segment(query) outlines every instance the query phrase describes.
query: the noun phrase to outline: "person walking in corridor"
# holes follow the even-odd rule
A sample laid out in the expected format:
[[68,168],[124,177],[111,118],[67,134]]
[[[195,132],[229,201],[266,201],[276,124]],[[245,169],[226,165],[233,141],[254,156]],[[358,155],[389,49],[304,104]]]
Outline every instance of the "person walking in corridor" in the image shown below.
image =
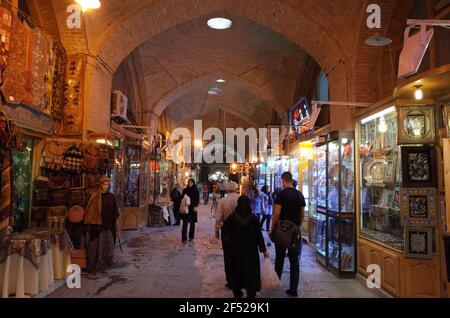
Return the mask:
[[257,184],[254,184],[253,188],[252,189],[249,194],[249,199],[250,197],[251,201],[253,212],[256,216],[258,220],[259,223],[261,219],[261,214],[263,213],[264,207],[264,200],[266,195],[262,192],[259,189]]
[[[218,240],[224,221],[228,219],[235,209],[237,205],[237,203],[239,196],[236,192],[238,188],[238,184],[232,181],[227,183],[227,196],[219,200],[217,207],[215,229],[215,235]],[[224,266],[226,277],[227,282],[226,287],[231,288],[231,246],[230,242],[225,239],[222,239],[222,244],[224,259]]]
[[203,186],[202,193],[203,193],[203,197],[204,205],[207,205],[209,201],[209,187],[206,181]]
[[266,223],[266,231],[269,232],[270,228],[270,223],[272,215],[273,201],[272,196],[267,185],[264,185],[261,190],[264,195],[263,206],[264,206],[263,213],[263,214],[260,225],[263,230],[263,225],[265,221]]
[[197,211],[200,199],[198,190],[193,179],[189,179],[187,187],[183,190],[182,197],[186,195],[189,196],[190,200],[189,210],[187,214],[182,214],[183,225],[182,226],[182,243],[186,245],[187,239],[187,228],[189,223],[189,241],[193,241],[195,234],[195,224],[198,220]]
[[270,256],[266,248],[258,220],[252,212],[251,201],[247,196],[241,196],[238,200],[236,209],[230,217],[226,219],[222,228],[222,240],[226,239],[231,244],[231,286],[235,297],[239,298],[243,297],[242,289],[246,289],[247,294],[247,298],[255,298],[257,292],[261,290],[260,267],[260,261],[258,251],[264,254],[265,259]]
[[221,198],[225,197],[226,193],[226,184],[224,180],[222,180],[219,184],[219,189]]
[[173,225],[180,225],[180,207],[182,199],[182,190],[181,186],[177,183],[173,189],[171,193],[171,200],[173,203],[173,210],[176,223]]
[[[288,220],[294,223],[299,227],[299,231],[304,218],[305,200],[303,194],[294,188],[292,174],[289,172],[284,172],[281,177],[282,179],[283,190],[278,193],[276,197],[272,219],[272,226],[269,235],[271,235],[277,225],[278,220]],[[302,247],[301,234],[296,249],[288,249],[288,254],[290,265],[290,288],[285,292],[291,296],[297,296],[297,292],[299,280],[299,256],[300,258]],[[281,247],[275,243],[276,256],[275,265],[275,269],[280,279],[281,279],[286,252],[286,248]]]

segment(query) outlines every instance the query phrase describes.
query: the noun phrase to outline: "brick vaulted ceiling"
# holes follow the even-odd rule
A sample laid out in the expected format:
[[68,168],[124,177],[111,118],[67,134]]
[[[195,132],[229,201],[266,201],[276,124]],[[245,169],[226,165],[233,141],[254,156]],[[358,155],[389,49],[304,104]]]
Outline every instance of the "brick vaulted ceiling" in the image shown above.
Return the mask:
[[[127,55],[138,49],[143,62],[148,103],[148,109],[155,107],[157,116],[172,103],[184,104],[179,89],[194,86],[193,90],[185,92],[186,98],[191,98],[199,85],[195,80],[220,71],[236,77],[233,85],[260,98],[260,104],[266,104],[279,113],[292,104],[295,82],[303,59],[310,55],[328,75],[331,99],[364,102],[374,102],[381,97],[383,87],[380,81],[381,76],[378,68],[382,65],[383,49],[364,47],[363,42],[368,35],[366,24],[366,6],[371,3],[379,3],[382,9],[383,33],[387,33],[396,5],[407,8],[414,0],[201,0],[112,0],[102,1],[102,7],[85,15],[87,41],[82,30],[69,30],[65,27],[66,7],[74,0],[50,0],[53,6],[60,38],[70,53],[87,53],[87,43],[91,54],[99,56],[115,71]],[[111,86],[103,83],[111,81],[112,75],[98,67],[88,72],[86,104],[91,105],[108,105]],[[205,18],[218,15],[233,17],[236,22],[236,27],[215,36],[204,26]],[[348,112],[337,109],[330,114],[336,122],[349,116]],[[406,17],[395,17],[400,19],[400,31]],[[224,35],[228,35],[236,41],[226,41]],[[212,50],[212,42],[221,49]],[[236,35],[238,30],[243,31],[241,36]],[[88,115],[87,123],[93,120]],[[237,101],[235,96],[229,100]]]

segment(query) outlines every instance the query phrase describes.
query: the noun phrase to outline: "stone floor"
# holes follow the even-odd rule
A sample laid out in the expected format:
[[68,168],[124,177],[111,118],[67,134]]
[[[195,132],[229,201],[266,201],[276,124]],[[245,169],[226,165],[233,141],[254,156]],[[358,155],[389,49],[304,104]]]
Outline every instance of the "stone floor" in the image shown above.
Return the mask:
[[[197,226],[196,238],[193,242],[186,245],[181,245],[181,228],[176,226],[167,226],[163,228],[145,228],[135,231],[126,231],[123,236],[126,240],[123,254],[116,247],[115,258],[115,265],[97,279],[89,279],[83,272],[81,283],[81,289],[68,289],[65,285],[53,293],[49,297],[59,298],[86,297],[129,297],[184,298],[225,298],[232,297],[232,293],[223,286],[225,282],[222,253],[219,242],[214,238],[214,222],[209,213],[209,206],[199,206],[199,222]],[[384,297],[380,292],[366,288],[364,282],[359,279],[339,279],[316,262],[313,250],[305,244],[302,254],[300,276],[299,297]],[[284,291],[289,287],[289,263],[286,258],[285,270],[282,280],[282,287],[278,290],[261,292],[257,297],[285,297]],[[274,252],[273,245],[270,249],[271,260],[273,264]]]

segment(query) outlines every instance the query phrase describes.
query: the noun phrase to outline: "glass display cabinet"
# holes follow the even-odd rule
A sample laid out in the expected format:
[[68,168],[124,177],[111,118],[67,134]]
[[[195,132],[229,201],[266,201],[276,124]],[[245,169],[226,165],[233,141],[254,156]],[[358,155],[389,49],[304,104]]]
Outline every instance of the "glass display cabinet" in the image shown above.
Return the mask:
[[361,201],[360,234],[374,240],[400,250],[404,250],[404,229],[401,224],[401,219],[400,215],[401,203],[400,197],[402,184],[401,169],[400,148],[397,144],[397,113],[395,107],[390,107],[379,113],[361,120],[359,127],[360,132],[359,149],[361,180]]
[[312,201],[313,217],[316,221],[316,260],[326,267],[326,230],[327,226],[326,224],[327,220],[326,216],[327,210],[327,184],[326,180],[327,170],[327,145],[324,137],[323,140],[316,142],[315,153],[315,159],[313,165],[313,192]]
[[330,133],[316,145],[315,180],[316,207],[317,215],[316,249],[317,260],[341,277],[353,277],[356,273],[356,264],[355,260],[356,250],[355,210],[354,158],[354,131],[336,131]]

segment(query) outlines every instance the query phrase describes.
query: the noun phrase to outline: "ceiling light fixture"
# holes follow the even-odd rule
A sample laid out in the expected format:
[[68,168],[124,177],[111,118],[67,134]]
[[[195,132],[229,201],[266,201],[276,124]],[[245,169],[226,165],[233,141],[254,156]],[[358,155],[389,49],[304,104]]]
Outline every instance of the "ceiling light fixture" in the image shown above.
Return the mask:
[[82,12],[86,12],[89,9],[97,9],[101,7],[101,4],[99,0],[76,0],[76,1],[80,6],[82,10]]
[[221,78],[215,81],[218,83],[225,83],[226,81],[227,80]]
[[391,39],[388,37],[378,34],[374,34],[365,40],[365,44],[370,46],[379,47],[386,46],[392,43],[392,39]]
[[423,98],[423,93],[422,88],[421,90],[422,85],[418,85],[414,86],[416,89],[414,93],[415,99],[418,100],[422,100]]
[[221,17],[218,17],[210,19],[207,22],[207,24],[210,28],[218,30],[222,30],[230,28],[232,25],[232,21],[229,19]]
[[213,95],[222,95],[223,93],[223,92],[220,88],[216,87],[212,87],[212,88],[208,90],[208,94]]

